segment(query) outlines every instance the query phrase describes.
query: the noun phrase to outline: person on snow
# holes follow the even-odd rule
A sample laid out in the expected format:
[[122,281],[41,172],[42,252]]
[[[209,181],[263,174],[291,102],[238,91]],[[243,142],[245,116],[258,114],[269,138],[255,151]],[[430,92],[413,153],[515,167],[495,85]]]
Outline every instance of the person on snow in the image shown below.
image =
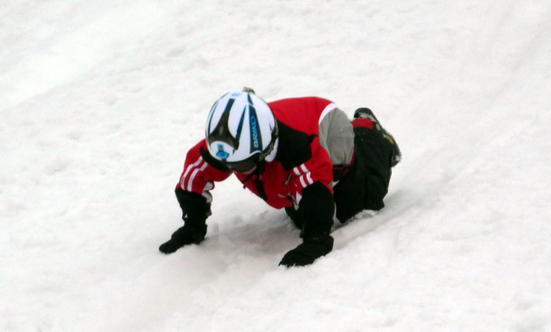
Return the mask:
[[186,245],[202,243],[207,232],[206,218],[211,214],[211,191],[216,181],[223,181],[233,174],[251,191],[276,209],[284,208],[295,225],[301,229],[302,244],[286,253],[279,264],[287,267],[309,265],[332,250],[334,240],[330,234],[335,217],[343,223],[364,209],[379,210],[384,207],[383,199],[387,193],[392,168],[401,160],[401,153],[394,139],[381,125],[371,110],[367,108],[356,109],[353,122],[331,101],[317,97],[290,98],[267,103],[257,96],[251,88],[243,91],[227,93],[214,103],[207,118],[206,137],[187,152],[183,173],[175,190],[176,196],[183,213],[184,226],[175,231],[169,240],[158,247],[162,253],[169,254]]

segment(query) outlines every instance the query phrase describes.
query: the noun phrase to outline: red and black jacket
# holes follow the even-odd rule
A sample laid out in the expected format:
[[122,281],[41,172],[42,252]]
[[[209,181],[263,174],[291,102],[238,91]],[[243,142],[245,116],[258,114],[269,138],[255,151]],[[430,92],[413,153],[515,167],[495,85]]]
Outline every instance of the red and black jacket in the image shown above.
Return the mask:
[[206,140],[199,141],[187,154],[184,169],[176,189],[177,197],[185,214],[205,214],[202,223],[210,213],[210,203],[212,199],[210,192],[214,187],[214,182],[226,180],[233,172],[244,186],[276,209],[295,207],[304,223],[303,235],[322,233],[328,234],[332,225],[335,208],[332,194],[333,168],[328,152],[319,143],[319,124],[324,115],[336,108],[335,104],[328,100],[316,97],[306,97],[280,100],[268,104],[272,110],[278,123],[279,133],[276,156],[272,162],[265,162],[251,175],[236,173],[226,169],[208,153]]

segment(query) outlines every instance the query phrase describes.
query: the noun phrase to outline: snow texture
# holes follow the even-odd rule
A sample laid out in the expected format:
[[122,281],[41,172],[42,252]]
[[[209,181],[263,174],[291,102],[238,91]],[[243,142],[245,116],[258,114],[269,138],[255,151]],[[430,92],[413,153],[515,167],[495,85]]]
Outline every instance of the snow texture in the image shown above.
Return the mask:
[[[551,332],[551,195],[551,4],[548,0],[380,1],[250,1],[59,0],[35,1],[2,0],[0,14],[0,331],[328,331],[435,331]],[[233,179],[216,185],[207,241],[165,257],[157,249],[181,223],[181,213],[173,193],[188,149],[203,137],[205,119],[212,103],[226,91],[250,85],[266,100],[315,94],[335,101],[350,117],[357,107],[370,107],[400,144],[404,160],[395,168],[385,209],[378,213],[363,212],[354,221],[334,231],[335,251],[308,267],[287,269],[277,265],[284,253],[299,244],[298,232],[283,211],[271,209]]]

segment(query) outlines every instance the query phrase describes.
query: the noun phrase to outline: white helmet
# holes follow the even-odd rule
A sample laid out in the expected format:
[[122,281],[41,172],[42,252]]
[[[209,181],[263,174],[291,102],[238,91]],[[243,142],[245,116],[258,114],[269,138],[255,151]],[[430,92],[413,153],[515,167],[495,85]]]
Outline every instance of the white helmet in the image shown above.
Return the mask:
[[260,98],[246,90],[245,92],[229,92],[215,102],[209,113],[206,128],[206,137],[210,154],[229,168],[238,172],[246,172],[252,170],[259,162],[263,160],[273,151],[278,132],[276,120],[269,106]]

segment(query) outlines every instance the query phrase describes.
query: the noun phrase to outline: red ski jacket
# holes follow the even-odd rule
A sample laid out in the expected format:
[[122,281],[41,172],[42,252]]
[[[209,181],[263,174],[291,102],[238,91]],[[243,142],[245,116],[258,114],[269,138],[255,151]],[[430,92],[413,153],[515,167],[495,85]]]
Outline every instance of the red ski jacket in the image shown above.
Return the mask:
[[286,99],[272,102],[268,104],[272,110],[278,123],[279,133],[277,147],[277,153],[274,160],[265,164],[265,170],[259,175],[254,173],[249,179],[249,175],[226,170],[216,167],[216,160],[208,154],[206,139],[193,146],[187,154],[184,169],[177,187],[204,196],[210,204],[212,198],[210,191],[214,186],[214,182],[226,180],[232,173],[251,191],[263,199],[271,206],[278,209],[294,206],[297,208],[302,196],[303,189],[312,184],[318,182],[323,183],[332,193],[333,171],[333,166],[328,153],[320,144],[319,137],[319,125],[324,116],[337,107],[334,103],[328,100],[316,97]]

